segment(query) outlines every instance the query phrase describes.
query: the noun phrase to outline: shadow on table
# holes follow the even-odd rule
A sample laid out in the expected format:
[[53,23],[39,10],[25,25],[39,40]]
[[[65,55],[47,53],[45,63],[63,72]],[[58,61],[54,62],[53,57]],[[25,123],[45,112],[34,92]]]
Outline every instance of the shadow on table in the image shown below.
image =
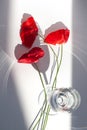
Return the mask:
[[[12,62],[10,58],[7,54],[6,51],[7,53],[7,48],[8,42],[7,38],[8,34],[9,11],[10,5],[9,7],[10,0],[1,0],[0,3],[0,130],[26,130],[26,127],[22,111],[19,103],[15,89],[15,85],[14,80],[11,76],[10,74],[9,76],[9,70],[11,66]],[[8,83],[7,81],[8,79]]]

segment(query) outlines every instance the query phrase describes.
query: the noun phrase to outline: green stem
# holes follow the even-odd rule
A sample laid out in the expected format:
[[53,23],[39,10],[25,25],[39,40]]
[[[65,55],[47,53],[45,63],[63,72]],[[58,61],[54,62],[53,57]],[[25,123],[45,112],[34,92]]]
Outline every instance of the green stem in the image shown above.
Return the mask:
[[[58,73],[62,62],[63,52],[63,45],[61,45],[61,52],[60,61],[58,65],[58,57],[55,52],[51,46],[50,47],[53,53],[56,57],[57,66],[57,70],[54,80],[52,87],[52,91],[54,87],[54,83],[56,88],[56,82]],[[41,130],[45,130],[47,123],[50,110],[50,106],[48,104],[46,115],[44,120],[43,129]]]
[[46,108],[47,103],[46,103],[43,111],[43,108],[42,110],[39,118],[35,124],[32,130],[34,130],[38,124],[38,122],[39,124],[42,117],[42,115],[43,115]]
[[53,82],[52,89],[54,88],[54,85],[57,79],[57,76],[62,62],[63,52],[63,45],[61,45],[61,53],[59,65],[58,64],[57,69],[55,77]]
[[41,82],[43,87],[45,96],[45,101],[47,98],[47,96],[45,87],[41,74],[39,69],[36,63],[35,65],[38,71]]
[[34,130],[36,127],[38,123],[39,123],[43,113],[41,113],[40,117],[34,126],[32,130]]
[[42,130],[45,130],[47,123],[50,110],[50,106],[48,104],[46,115],[44,120],[44,124],[43,125]]
[[41,125],[41,130],[43,130],[42,127],[43,127],[44,119],[46,113],[45,112],[47,105],[47,101],[45,107],[46,108],[44,108],[42,120]]
[[[42,112],[45,104],[45,101],[39,111],[32,123],[31,126],[29,127],[29,130],[33,127],[34,123],[35,125],[38,123],[35,124],[35,121],[36,121],[39,115],[41,115],[40,113]],[[38,122],[38,121],[37,121]]]
[[[31,124],[31,127],[30,125],[29,130],[31,129],[35,122],[40,113],[43,108],[43,107],[42,107],[37,114],[35,118]],[[42,105],[44,106],[44,104]]]
[[[56,58],[57,68],[58,66],[58,56],[55,52],[53,48],[52,48],[50,44],[49,46],[53,53]],[[56,77],[55,83],[55,87],[56,89],[56,84],[57,80],[56,82],[57,78]]]
[[[36,126],[38,125],[39,126],[40,125],[40,121],[42,121],[41,125],[41,130],[45,130],[47,123],[50,110],[50,106],[48,105],[47,107],[47,95],[45,87],[42,76],[38,67],[36,63],[35,65],[38,71],[39,75],[42,85],[42,86],[44,90],[45,100],[45,104],[43,103],[42,109],[41,113],[39,113],[36,118],[34,122],[35,124],[36,125],[32,126],[34,128],[31,130],[35,130]],[[55,76],[54,79],[52,86],[52,91],[53,89],[54,88],[56,87],[57,77],[61,64],[63,55],[63,45],[61,45],[61,52],[60,61],[58,65],[58,57],[52,47],[49,45],[49,46],[51,49],[56,58],[57,67],[57,71]],[[39,34],[39,35],[44,41],[44,38]],[[38,120],[37,119],[39,115],[40,114],[40,116]],[[36,124],[35,122],[37,120]],[[44,107],[44,111],[43,109]],[[55,84],[55,87],[54,86]],[[44,115],[45,114],[47,115]],[[42,117],[42,120],[41,119]]]
[[[41,126],[41,130],[43,129],[43,127],[45,116],[45,110],[42,118]],[[46,111],[46,108],[45,109]]]
[[57,60],[58,57],[55,52],[53,48],[52,48],[50,44],[49,46],[53,53],[56,57]]
[[[42,76],[41,75],[40,71],[36,63],[35,65],[37,70],[39,74],[40,79],[44,90],[45,99],[44,103],[45,101],[45,108],[43,103],[44,111],[43,108],[39,118],[35,124],[32,130],[34,130],[35,129],[38,124],[39,126],[42,116],[44,113],[46,109],[47,103],[47,96],[45,87]],[[38,117],[40,115],[36,116]],[[36,120],[35,119],[35,121],[36,121]],[[37,118],[36,118],[36,119],[37,119]]]

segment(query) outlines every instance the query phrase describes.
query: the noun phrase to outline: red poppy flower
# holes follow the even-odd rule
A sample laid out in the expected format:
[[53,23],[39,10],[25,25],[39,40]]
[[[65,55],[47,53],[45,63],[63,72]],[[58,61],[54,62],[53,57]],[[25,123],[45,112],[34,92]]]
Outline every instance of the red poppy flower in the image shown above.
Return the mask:
[[44,51],[39,47],[36,47],[32,48],[29,52],[22,55],[18,60],[19,63],[34,63],[38,62],[39,59],[44,56]]
[[20,31],[20,35],[22,42],[23,45],[29,48],[31,47],[35,39],[38,34],[38,29],[35,22],[33,17],[31,17],[33,16],[29,17],[26,21],[22,23]]
[[45,37],[44,42],[51,44],[55,44],[53,45],[58,44],[66,43],[68,39],[70,31],[67,29],[59,29],[61,30],[57,30],[55,31],[50,33]]

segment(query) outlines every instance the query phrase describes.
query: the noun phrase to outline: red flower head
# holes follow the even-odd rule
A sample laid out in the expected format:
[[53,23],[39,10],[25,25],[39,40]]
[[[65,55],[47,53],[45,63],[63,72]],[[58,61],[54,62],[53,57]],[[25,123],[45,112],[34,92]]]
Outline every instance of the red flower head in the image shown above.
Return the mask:
[[70,31],[66,28],[67,29],[63,29],[57,30],[55,31],[50,33],[45,37],[44,42],[55,45],[55,44],[59,44],[66,43],[68,39]]
[[20,35],[22,42],[23,45],[29,48],[31,47],[35,39],[38,34],[38,27],[37,27],[33,17],[31,17],[33,16],[29,17],[26,21],[22,23],[20,31]]
[[29,52],[22,55],[18,60],[19,63],[34,63],[38,62],[39,59],[44,56],[44,51],[39,47],[36,47],[32,48]]

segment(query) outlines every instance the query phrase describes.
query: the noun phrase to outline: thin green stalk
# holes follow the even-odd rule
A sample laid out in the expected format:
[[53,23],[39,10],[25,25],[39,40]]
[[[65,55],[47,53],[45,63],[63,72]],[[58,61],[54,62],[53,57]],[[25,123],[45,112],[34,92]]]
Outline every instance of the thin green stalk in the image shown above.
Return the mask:
[[[45,105],[44,109],[42,109],[42,114],[43,112],[42,116],[42,120],[40,120],[39,124],[38,122],[38,126],[37,130],[39,129],[39,126],[42,126],[43,120],[45,113],[44,115],[47,104],[47,101],[44,101]],[[41,125],[40,123],[41,121]]]
[[[50,47],[53,53],[56,57],[57,67],[57,71],[53,82],[52,89],[54,88],[54,83],[56,88],[56,82],[58,73],[62,62],[63,52],[63,45],[61,45],[61,52],[60,61],[58,65],[58,57],[55,52],[51,46]],[[45,130],[47,123],[50,110],[50,106],[48,104],[46,115],[44,121],[43,127],[42,130]]]
[[41,112],[40,118],[38,120],[34,126],[32,130],[34,130],[36,127],[38,123],[39,123],[43,113]]
[[[31,129],[35,122],[40,113],[43,108],[43,107],[42,107],[37,114],[35,118],[31,124],[31,127],[30,125],[29,130]],[[44,104],[42,105],[44,106]]]
[[[31,130],[35,130],[35,129],[38,124],[39,127],[40,121],[41,119],[43,114],[44,114],[47,104],[47,96],[45,87],[41,74],[37,65],[36,63],[35,65],[38,71],[41,82],[44,90],[45,100],[45,104],[46,102],[44,110],[42,110],[42,111],[39,118],[33,127],[33,129]],[[37,117],[35,120],[36,122]],[[44,108],[44,103],[43,106]],[[37,118],[39,115],[38,113],[38,115]]]
[[45,129],[47,125],[48,118],[50,110],[50,106],[48,104],[46,115],[44,120],[44,124],[43,125],[42,130],[46,130]]
[[[57,70],[54,80],[52,87],[53,90],[54,86],[54,83],[56,87],[56,82],[58,73],[62,62],[63,52],[63,46],[61,44],[61,53],[60,62],[58,66],[58,57],[55,52],[51,46],[50,47],[52,51],[56,57],[57,66]],[[50,110],[50,106],[48,106],[47,109],[46,116],[44,122],[43,129],[41,130],[45,130],[47,123]]]
[[45,117],[47,113],[46,114],[47,105],[44,112],[44,115],[41,126],[41,130],[43,130],[44,123],[45,121]]
[[54,86],[54,85],[57,79],[57,76],[62,62],[63,52],[63,45],[61,45],[61,53],[59,65],[58,64],[56,73],[52,87],[53,90]]
[[[42,130],[44,122],[45,116],[45,110],[42,118],[41,129]],[[46,111],[46,108],[45,109]]]
[[29,126],[29,130],[32,128],[35,123],[35,122],[40,114],[43,110],[45,104],[45,100],[42,106],[37,114],[30,127]]
[[32,130],[34,130],[38,124],[39,122],[40,124],[40,121],[44,112],[46,108],[46,104],[47,104],[46,102],[44,110],[42,110],[39,118],[35,124]]
[[[49,46],[53,53],[56,58],[57,68],[58,66],[58,56],[55,52],[53,48],[49,45]],[[56,89],[56,84],[57,80],[56,82],[57,78],[56,77],[55,83],[55,87]]]
[[[48,117],[50,110],[49,105],[48,108],[47,106],[47,102],[43,111],[40,116],[40,117],[36,123],[32,130],[34,130],[36,127],[39,122],[40,124],[40,121],[42,117],[43,114],[45,114],[46,107],[47,107],[47,109],[45,120],[43,117],[42,121],[43,127],[41,125],[42,129],[43,130],[45,130],[47,123]],[[41,82],[44,90],[45,97],[45,101],[47,101],[47,96],[45,86],[43,82],[43,80],[38,67],[35,63],[35,65],[38,71]]]
[[53,53],[56,57],[57,60],[58,57],[55,52],[53,48],[52,48],[50,44],[49,46]]
[[45,99],[47,99],[47,96],[45,87],[41,74],[39,69],[36,63],[35,65],[38,71],[39,75],[43,88],[44,89]]

